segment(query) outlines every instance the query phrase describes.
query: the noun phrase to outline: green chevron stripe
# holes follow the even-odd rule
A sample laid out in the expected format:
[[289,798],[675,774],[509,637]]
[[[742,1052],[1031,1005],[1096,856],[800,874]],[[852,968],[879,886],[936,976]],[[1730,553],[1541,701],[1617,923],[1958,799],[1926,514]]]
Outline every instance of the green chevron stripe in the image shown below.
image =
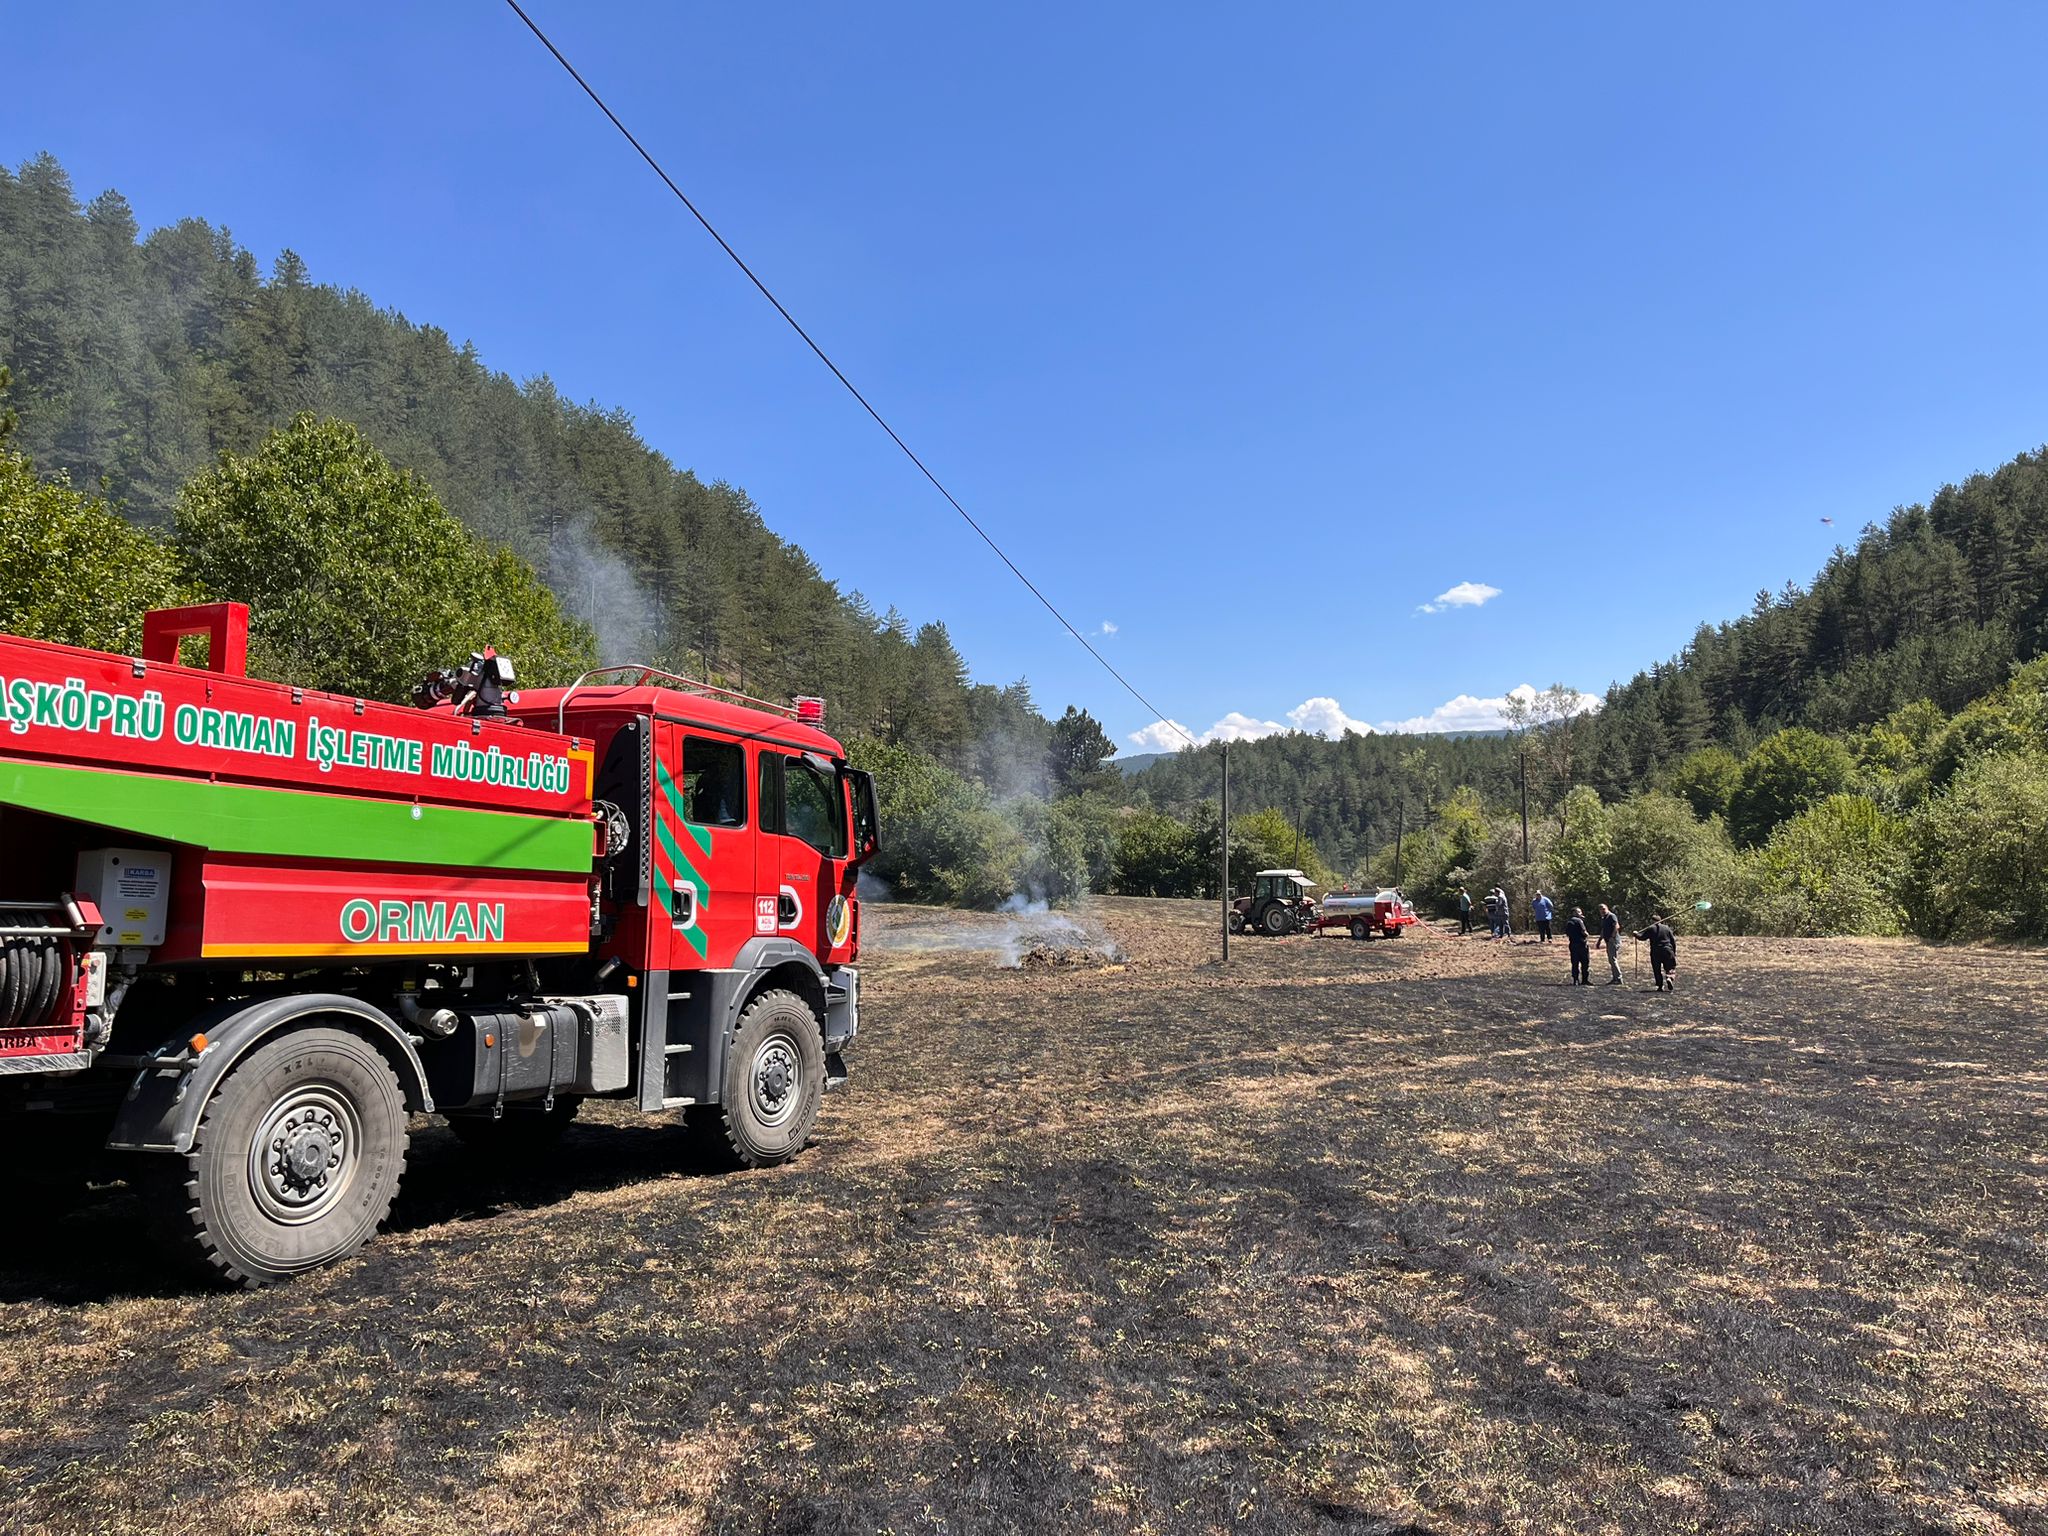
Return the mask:
[[657,781],[674,821],[690,834],[706,856],[713,850],[710,830],[690,821],[682,810],[682,795],[665,766],[657,757],[656,768]]
[[465,809],[436,805],[17,761],[0,761],[0,805],[11,805],[164,842],[196,846],[220,853],[569,873],[588,871],[594,862],[591,824],[581,819]]
[[[705,956],[707,948],[706,939],[700,927],[683,927],[672,924],[673,931],[681,935],[701,959]],[[676,894],[673,886],[664,873],[657,868],[655,872],[655,881],[665,903],[665,910],[672,914],[675,909]],[[700,913],[704,894],[700,888],[697,899]]]

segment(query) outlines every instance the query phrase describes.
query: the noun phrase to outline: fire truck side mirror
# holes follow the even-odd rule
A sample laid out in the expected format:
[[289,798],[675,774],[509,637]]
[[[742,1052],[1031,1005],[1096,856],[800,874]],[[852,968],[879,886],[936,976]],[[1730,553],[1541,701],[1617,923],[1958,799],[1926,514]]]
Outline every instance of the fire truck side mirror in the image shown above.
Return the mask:
[[852,794],[854,828],[853,861],[857,864],[872,858],[880,849],[879,822],[872,774],[849,768],[846,772]]

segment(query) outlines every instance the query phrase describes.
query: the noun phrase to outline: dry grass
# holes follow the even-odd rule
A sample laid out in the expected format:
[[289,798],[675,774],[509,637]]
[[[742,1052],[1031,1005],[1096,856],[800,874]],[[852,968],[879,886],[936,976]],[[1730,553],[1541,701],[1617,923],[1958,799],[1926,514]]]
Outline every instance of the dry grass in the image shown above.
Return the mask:
[[[1869,943],[1689,942],[1682,994],[1561,987],[1564,955],[1416,934],[1397,943],[1240,940],[1227,978],[1208,962],[1210,913],[1171,903],[1107,902],[1097,909],[1128,953],[1120,969],[1064,964],[1004,973],[964,951],[909,947],[873,955],[853,1084],[828,1104],[817,1146],[788,1170],[710,1177],[691,1167],[680,1136],[617,1111],[576,1129],[549,1175],[511,1174],[424,1130],[394,1231],[353,1262],[282,1292],[197,1295],[158,1276],[120,1191],[26,1234],[0,1270],[0,1518],[16,1529],[144,1533],[277,1531],[910,1532],[2048,1531],[2047,958]],[[877,914],[877,929],[930,947],[984,925],[917,914]]]

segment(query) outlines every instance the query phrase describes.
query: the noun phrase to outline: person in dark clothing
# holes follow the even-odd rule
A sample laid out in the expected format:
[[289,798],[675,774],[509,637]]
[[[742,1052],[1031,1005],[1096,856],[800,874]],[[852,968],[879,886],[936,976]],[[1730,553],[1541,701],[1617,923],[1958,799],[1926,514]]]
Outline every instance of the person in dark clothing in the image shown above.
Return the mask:
[[1677,947],[1675,932],[1659,913],[1647,928],[1635,934],[1636,939],[1649,941],[1653,975],[1657,990],[1675,990]]
[[1605,903],[1600,907],[1599,932],[1599,941],[1606,954],[1610,969],[1610,984],[1621,984],[1624,980],[1618,960],[1620,946],[1621,928],[1618,916]]
[[1461,888],[1458,897],[1458,907],[1461,925],[1461,934],[1469,934],[1472,930],[1472,900],[1467,889]]
[[1588,929],[1581,908],[1574,907],[1565,924],[1565,935],[1568,944],[1573,984],[1590,985],[1590,957]]

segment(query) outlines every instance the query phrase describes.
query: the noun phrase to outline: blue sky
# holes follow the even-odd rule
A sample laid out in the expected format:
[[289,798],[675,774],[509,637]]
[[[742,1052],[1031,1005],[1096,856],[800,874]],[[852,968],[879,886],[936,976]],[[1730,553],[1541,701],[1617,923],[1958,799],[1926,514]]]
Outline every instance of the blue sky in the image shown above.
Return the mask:
[[[533,0],[534,14],[849,373],[1035,578],[1166,712],[1189,725],[1486,720],[1486,699],[1559,680],[1595,691],[1678,649],[1699,621],[1740,614],[1758,589],[1806,578],[1868,519],[2047,439],[2048,108],[2038,80],[2048,13],[2030,6],[1832,6],[592,5]],[[648,441],[706,477],[736,481],[842,585],[949,627],[981,680],[1030,679],[1043,707],[1083,703],[1124,743],[1149,720],[1000,568],[788,332],[499,3],[29,6],[10,14],[0,158],[54,151],[86,195],[118,186],[147,227],[193,213],[227,225],[266,261],[289,244],[314,272],[474,341],[489,364],[631,412]]]

